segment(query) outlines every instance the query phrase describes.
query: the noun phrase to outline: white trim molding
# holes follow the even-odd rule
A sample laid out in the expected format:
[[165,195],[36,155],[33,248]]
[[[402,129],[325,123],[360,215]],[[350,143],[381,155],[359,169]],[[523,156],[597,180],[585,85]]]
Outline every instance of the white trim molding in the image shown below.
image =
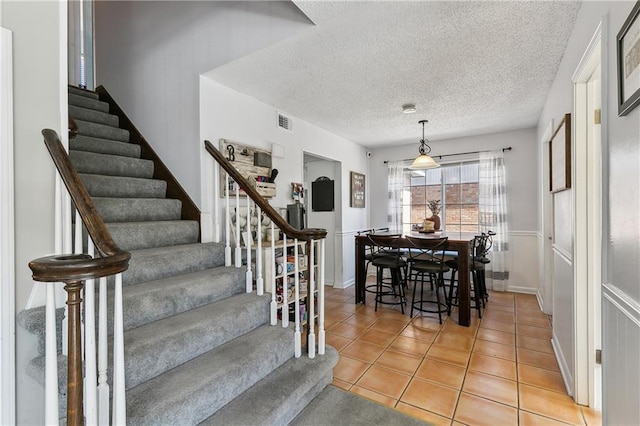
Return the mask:
[[12,36],[11,31],[0,27],[0,233],[2,237],[0,241],[0,296],[0,391],[2,396],[0,400],[0,424],[16,424],[15,351],[15,280],[14,209],[13,129]]
[[558,363],[564,384],[566,389],[569,396],[574,396],[574,389],[573,387],[574,379],[569,368],[564,355],[561,349],[561,346],[557,337],[554,332],[551,341],[555,356]]
[[640,303],[616,286],[610,283],[606,283],[602,285],[603,297],[613,304],[616,308],[639,327],[640,327]]

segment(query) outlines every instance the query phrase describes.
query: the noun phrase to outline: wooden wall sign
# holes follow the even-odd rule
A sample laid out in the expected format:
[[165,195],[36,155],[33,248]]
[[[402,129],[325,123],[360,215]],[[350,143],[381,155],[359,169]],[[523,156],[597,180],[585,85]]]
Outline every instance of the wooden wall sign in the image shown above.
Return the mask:
[[350,178],[351,198],[350,207],[359,208],[365,208],[365,175],[360,173],[355,172],[351,171],[350,174]]
[[[271,176],[272,169],[271,164],[271,151],[258,148],[225,139],[220,139],[220,151],[225,157],[250,183],[254,184],[259,193],[266,198],[270,198],[276,196],[275,183],[265,181]],[[225,197],[226,178],[228,174],[222,169],[220,169],[220,181],[221,189],[220,196]],[[236,190],[236,185],[232,180],[229,184],[229,196],[235,196]],[[241,190],[239,196],[245,196],[245,192]]]

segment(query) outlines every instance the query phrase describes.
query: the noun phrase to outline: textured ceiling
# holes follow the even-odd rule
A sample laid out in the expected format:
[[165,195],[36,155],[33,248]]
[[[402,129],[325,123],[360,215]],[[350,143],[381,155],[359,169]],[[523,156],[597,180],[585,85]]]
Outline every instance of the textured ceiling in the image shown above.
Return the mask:
[[[572,30],[580,3],[563,1],[506,2],[352,1],[295,1],[296,5],[315,23],[314,27],[284,41],[210,71],[207,76],[223,84],[357,143],[371,148],[412,143],[420,139],[421,131],[418,120],[427,118],[426,136],[433,140],[525,128],[535,126]],[[414,103],[418,111],[414,114],[402,114],[402,104]]]

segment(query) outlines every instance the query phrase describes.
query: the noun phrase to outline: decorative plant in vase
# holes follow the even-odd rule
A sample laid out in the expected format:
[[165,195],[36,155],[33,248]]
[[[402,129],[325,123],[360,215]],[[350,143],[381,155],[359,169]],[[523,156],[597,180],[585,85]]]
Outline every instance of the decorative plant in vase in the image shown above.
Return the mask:
[[440,200],[428,200],[427,205],[433,215],[425,220],[431,220],[434,224],[434,230],[440,230],[441,223],[441,219],[438,214],[440,213],[441,209]]

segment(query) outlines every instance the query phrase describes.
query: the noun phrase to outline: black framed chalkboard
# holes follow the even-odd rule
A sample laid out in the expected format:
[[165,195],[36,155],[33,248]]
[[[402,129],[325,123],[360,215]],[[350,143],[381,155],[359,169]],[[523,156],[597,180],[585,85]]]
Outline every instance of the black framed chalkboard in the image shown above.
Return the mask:
[[334,211],[334,181],[326,177],[319,177],[316,181],[312,182],[312,211]]

